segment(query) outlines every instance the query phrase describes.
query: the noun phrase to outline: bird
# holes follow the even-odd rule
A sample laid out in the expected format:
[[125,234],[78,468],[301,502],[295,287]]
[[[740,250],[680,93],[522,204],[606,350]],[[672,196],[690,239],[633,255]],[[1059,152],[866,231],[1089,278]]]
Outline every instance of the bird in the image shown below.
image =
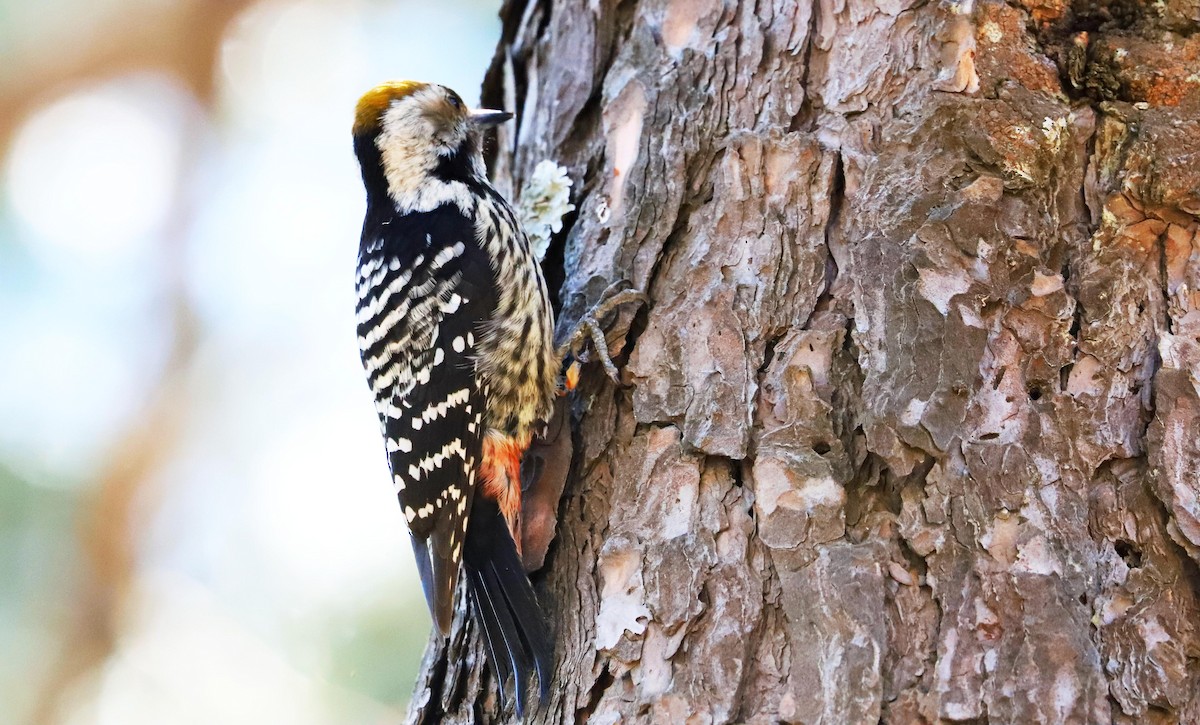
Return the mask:
[[513,117],[505,111],[470,108],[455,91],[438,84],[407,80],[383,83],[365,93],[357,103],[353,124],[353,144],[366,193],[366,209],[357,258],[356,323],[362,361],[378,415],[394,490],[407,523],[425,598],[436,628],[444,638],[450,633],[462,571],[470,612],[483,638],[502,698],[511,678],[515,710],[522,715],[530,701],[529,680],[537,677],[539,701],[546,700],[553,666],[553,643],[547,622],[521,561],[521,459],[560,394],[561,352],[554,344],[554,316],[544,275],[512,207],[488,180],[481,150],[483,132]]

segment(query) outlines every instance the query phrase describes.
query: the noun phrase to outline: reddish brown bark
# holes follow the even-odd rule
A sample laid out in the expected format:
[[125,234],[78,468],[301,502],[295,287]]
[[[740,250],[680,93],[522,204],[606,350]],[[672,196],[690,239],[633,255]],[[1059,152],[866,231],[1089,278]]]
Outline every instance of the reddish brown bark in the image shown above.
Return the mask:
[[[615,326],[626,345],[624,385],[613,386],[593,367],[575,404],[574,453],[555,540],[536,580],[558,635],[556,683],[540,722],[1061,723],[1200,723],[1200,154],[1200,8],[1194,0],[953,2],[831,0],[726,4],[688,0],[513,2],[504,9],[505,30],[484,98],[521,111],[516,137],[503,137],[495,164],[501,183],[518,183],[546,157],[571,169],[579,210],[546,261],[570,322],[612,281],[627,277],[653,301]],[[503,719],[477,643],[459,633],[446,650],[431,646],[414,701],[414,720],[464,722]]]

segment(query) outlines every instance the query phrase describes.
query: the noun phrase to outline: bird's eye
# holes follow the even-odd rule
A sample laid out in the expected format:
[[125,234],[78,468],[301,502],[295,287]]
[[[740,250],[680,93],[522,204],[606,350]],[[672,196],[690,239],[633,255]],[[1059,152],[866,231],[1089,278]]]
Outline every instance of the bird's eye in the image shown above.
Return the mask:
[[452,94],[448,96],[448,101],[452,107],[453,107],[457,110],[461,110],[463,105],[461,100],[456,94]]

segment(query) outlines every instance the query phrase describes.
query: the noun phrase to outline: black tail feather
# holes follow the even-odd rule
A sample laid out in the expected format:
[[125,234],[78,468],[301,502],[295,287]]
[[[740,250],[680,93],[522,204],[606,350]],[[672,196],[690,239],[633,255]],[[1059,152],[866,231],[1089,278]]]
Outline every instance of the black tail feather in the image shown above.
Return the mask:
[[[521,623],[520,631],[538,678],[540,696],[544,699],[548,696],[553,664],[553,644],[533,591],[525,577],[523,586],[506,586],[502,590],[511,611],[533,613],[528,619],[534,620]],[[524,571],[517,558],[518,569],[524,578]]]
[[506,691],[510,675],[514,680],[514,705],[518,716],[523,715],[528,702],[528,685],[531,675],[537,673],[541,702],[548,696],[554,648],[546,624],[505,522],[495,503],[477,494],[474,499],[464,554],[464,561],[474,617],[483,635],[502,696]]
[[[449,635],[454,609],[454,594],[457,578],[457,562],[449,558],[448,547],[448,537],[436,531],[429,539],[421,539],[409,533],[425,597],[435,625],[444,637]],[[431,553],[431,542],[434,549]]]
[[515,707],[518,713],[523,713],[528,700],[528,676],[531,671],[531,662],[524,643],[520,638],[519,630],[501,590],[504,583],[497,579],[489,564],[476,578],[480,583],[474,591],[477,595],[474,603],[477,620],[480,624],[501,691],[502,696],[509,685],[509,676],[514,675]]
[[[481,571],[470,571],[469,578],[472,607],[476,615],[475,619],[481,630],[491,663],[502,694],[514,672],[520,672],[521,663],[518,659],[514,650],[518,649],[519,643],[510,642],[505,633],[506,624],[509,631],[515,629],[503,603],[494,601],[490,590],[492,586],[487,582],[485,573]],[[518,691],[517,701],[523,704],[523,699]],[[507,622],[501,623],[501,617],[506,618]]]

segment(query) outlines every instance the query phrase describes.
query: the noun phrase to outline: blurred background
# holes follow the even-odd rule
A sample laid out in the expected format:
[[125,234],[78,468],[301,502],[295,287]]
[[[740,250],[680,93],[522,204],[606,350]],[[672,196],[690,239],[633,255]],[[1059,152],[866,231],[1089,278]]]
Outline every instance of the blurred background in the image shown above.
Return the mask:
[[364,199],[348,133],[356,98],[374,83],[391,78],[436,79],[474,101],[499,36],[498,0],[0,0],[0,625],[0,723],[102,725],[385,723],[402,717],[430,626],[356,350],[352,280]]

